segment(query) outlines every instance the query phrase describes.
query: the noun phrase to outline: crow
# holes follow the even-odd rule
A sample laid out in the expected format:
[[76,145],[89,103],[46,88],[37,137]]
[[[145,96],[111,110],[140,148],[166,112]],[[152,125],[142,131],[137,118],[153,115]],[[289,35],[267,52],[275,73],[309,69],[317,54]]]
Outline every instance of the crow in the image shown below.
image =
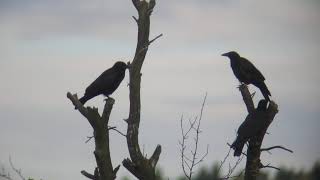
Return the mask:
[[234,150],[234,156],[240,156],[242,152],[242,150],[246,142],[252,137],[256,135],[266,126],[267,122],[267,114],[266,112],[268,101],[263,99],[261,100],[260,100],[256,109],[250,114],[248,114],[245,120],[239,127],[237,133],[238,134],[236,139],[231,146]]
[[271,94],[266,85],[264,82],[265,79],[261,72],[248,60],[240,56],[237,52],[232,51],[227,53],[222,54],[222,56],[224,56],[229,57],[229,58],[231,62],[231,67],[236,78],[242,83],[248,84],[252,84],[260,89],[260,90],[264,97],[267,101],[270,101],[269,96],[271,96]]
[[89,100],[94,97],[102,94],[108,97],[116,90],[124,78],[125,76],[125,70],[127,69],[127,65],[124,62],[118,61],[110,68],[105,71],[94,81],[86,88],[84,96],[78,100],[84,105],[88,100]]

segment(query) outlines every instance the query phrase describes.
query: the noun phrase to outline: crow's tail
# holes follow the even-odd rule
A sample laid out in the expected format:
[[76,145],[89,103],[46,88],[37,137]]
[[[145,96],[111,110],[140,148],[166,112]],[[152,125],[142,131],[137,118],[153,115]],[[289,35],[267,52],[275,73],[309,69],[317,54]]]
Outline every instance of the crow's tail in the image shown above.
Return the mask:
[[232,149],[234,149],[234,156],[240,156],[242,154],[242,150],[246,142],[246,141],[238,136],[236,140],[235,140],[231,146]]
[[265,99],[265,100],[270,101],[269,96],[271,96],[271,94],[266,85],[263,81],[258,83],[257,84],[258,89],[259,88]]

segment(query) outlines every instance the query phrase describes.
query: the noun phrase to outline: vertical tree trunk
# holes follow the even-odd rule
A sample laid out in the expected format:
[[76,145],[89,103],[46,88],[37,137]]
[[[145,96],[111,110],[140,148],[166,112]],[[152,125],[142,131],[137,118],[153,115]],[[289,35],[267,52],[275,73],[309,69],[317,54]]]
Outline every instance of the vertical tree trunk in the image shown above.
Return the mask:
[[144,0],[132,0],[133,3],[139,14],[139,18],[137,20],[135,17],[138,27],[138,38],[137,45],[134,58],[132,62],[129,66],[130,82],[129,86],[130,92],[129,99],[130,97],[130,108],[129,117],[127,121],[128,125],[127,132],[127,143],[130,156],[131,159],[128,158],[123,160],[124,167],[128,169],[134,176],[141,180],[155,180],[155,168],[159,158],[161,151],[161,147],[162,146],[158,145],[150,159],[148,159],[142,155],[140,148],[138,139],[139,131],[140,118],[141,106],[140,94],[141,74],[141,69],[150,43],[149,38],[150,20],[150,16],[152,12],[155,5],[155,0],[151,0],[148,2]]
[[[261,149],[262,142],[265,134],[266,134],[268,128],[272,122],[275,116],[278,112],[278,105],[271,101],[265,113],[267,113],[267,119],[261,120],[256,120],[261,122],[266,121],[265,126],[256,136],[250,138],[247,153],[247,158],[245,172],[245,180],[256,180],[258,176],[260,168],[262,167],[262,165],[260,161]],[[251,95],[246,85],[242,84],[239,89],[240,89],[245,104],[249,113],[252,113],[254,110],[254,105],[252,100]]]

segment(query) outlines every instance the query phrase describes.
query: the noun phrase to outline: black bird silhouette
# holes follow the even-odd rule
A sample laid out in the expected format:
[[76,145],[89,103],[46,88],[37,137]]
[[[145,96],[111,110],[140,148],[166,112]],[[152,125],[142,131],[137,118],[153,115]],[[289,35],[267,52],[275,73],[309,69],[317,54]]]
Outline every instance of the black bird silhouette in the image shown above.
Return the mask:
[[267,101],[270,101],[269,96],[271,96],[271,94],[266,85],[264,82],[265,79],[261,72],[248,60],[240,56],[237,52],[232,51],[221,55],[224,56],[229,57],[229,58],[231,62],[231,67],[233,71],[234,74],[241,83],[249,84],[253,84],[255,86],[259,88],[264,97]]
[[252,137],[256,135],[266,126],[267,122],[267,114],[266,112],[268,101],[263,99],[259,101],[258,106],[251,114],[248,114],[245,120],[239,127],[237,133],[238,134],[236,139],[231,146],[234,150],[234,156],[240,156],[242,152],[242,150],[246,142]]
[[124,62],[118,61],[110,68],[105,71],[93,82],[86,88],[84,96],[78,100],[84,105],[88,100],[89,100],[94,97],[102,94],[108,97],[111,94],[116,90],[124,78],[125,76],[125,70],[127,69],[127,65]]

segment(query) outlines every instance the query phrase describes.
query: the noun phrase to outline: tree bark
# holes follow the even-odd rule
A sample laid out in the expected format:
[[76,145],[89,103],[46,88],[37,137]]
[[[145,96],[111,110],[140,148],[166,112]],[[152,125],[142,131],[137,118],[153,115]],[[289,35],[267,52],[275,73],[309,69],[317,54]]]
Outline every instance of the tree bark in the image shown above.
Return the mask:
[[[275,102],[271,101],[265,113],[267,113],[267,118],[262,120],[257,120],[260,121],[267,121],[267,123],[265,123],[265,127],[255,136],[250,138],[247,153],[247,158],[245,172],[245,180],[256,180],[259,173],[260,168],[262,168],[262,164],[260,160],[261,148],[262,143],[264,136],[266,133],[268,128],[273,121],[273,120],[275,116],[278,112],[278,106]],[[254,110],[254,105],[252,100],[251,95],[246,85],[242,84],[239,89],[240,89],[245,104],[249,113],[253,112]]]
[[100,115],[97,108],[85,107],[78,101],[77,95],[72,95],[68,91],[67,96],[72,102],[79,111],[88,121],[92,127],[94,131],[95,149],[94,154],[96,159],[97,167],[93,175],[85,171],[80,171],[83,175],[90,179],[97,180],[113,180],[116,178],[116,174],[120,166],[117,166],[114,170],[113,168],[111,160],[109,142],[109,132],[108,127],[109,117],[115,100],[111,98],[106,99],[106,101],[103,112],[101,116]]
[[141,104],[140,95],[141,73],[141,69],[149,46],[152,41],[149,41],[150,17],[151,14],[155,5],[155,0],[151,0],[148,2],[144,0],[132,0],[133,3],[138,12],[139,17],[137,20],[134,16],[138,26],[138,37],[136,49],[134,58],[131,64],[129,64],[129,68],[130,80],[129,84],[130,94],[129,96],[130,100],[130,108],[129,117],[127,121],[128,125],[127,132],[127,143],[130,156],[131,159],[128,158],[123,160],[123,166],[129,171],[136,177],[141,180],[154,180],[156,176],[155,175],[155,168],[159,158],[161,151],[161,147],[162,146],[158,145],[150,159],[148,159],[142,155],[140,148],[138,139],[139,131],[140,118]]

